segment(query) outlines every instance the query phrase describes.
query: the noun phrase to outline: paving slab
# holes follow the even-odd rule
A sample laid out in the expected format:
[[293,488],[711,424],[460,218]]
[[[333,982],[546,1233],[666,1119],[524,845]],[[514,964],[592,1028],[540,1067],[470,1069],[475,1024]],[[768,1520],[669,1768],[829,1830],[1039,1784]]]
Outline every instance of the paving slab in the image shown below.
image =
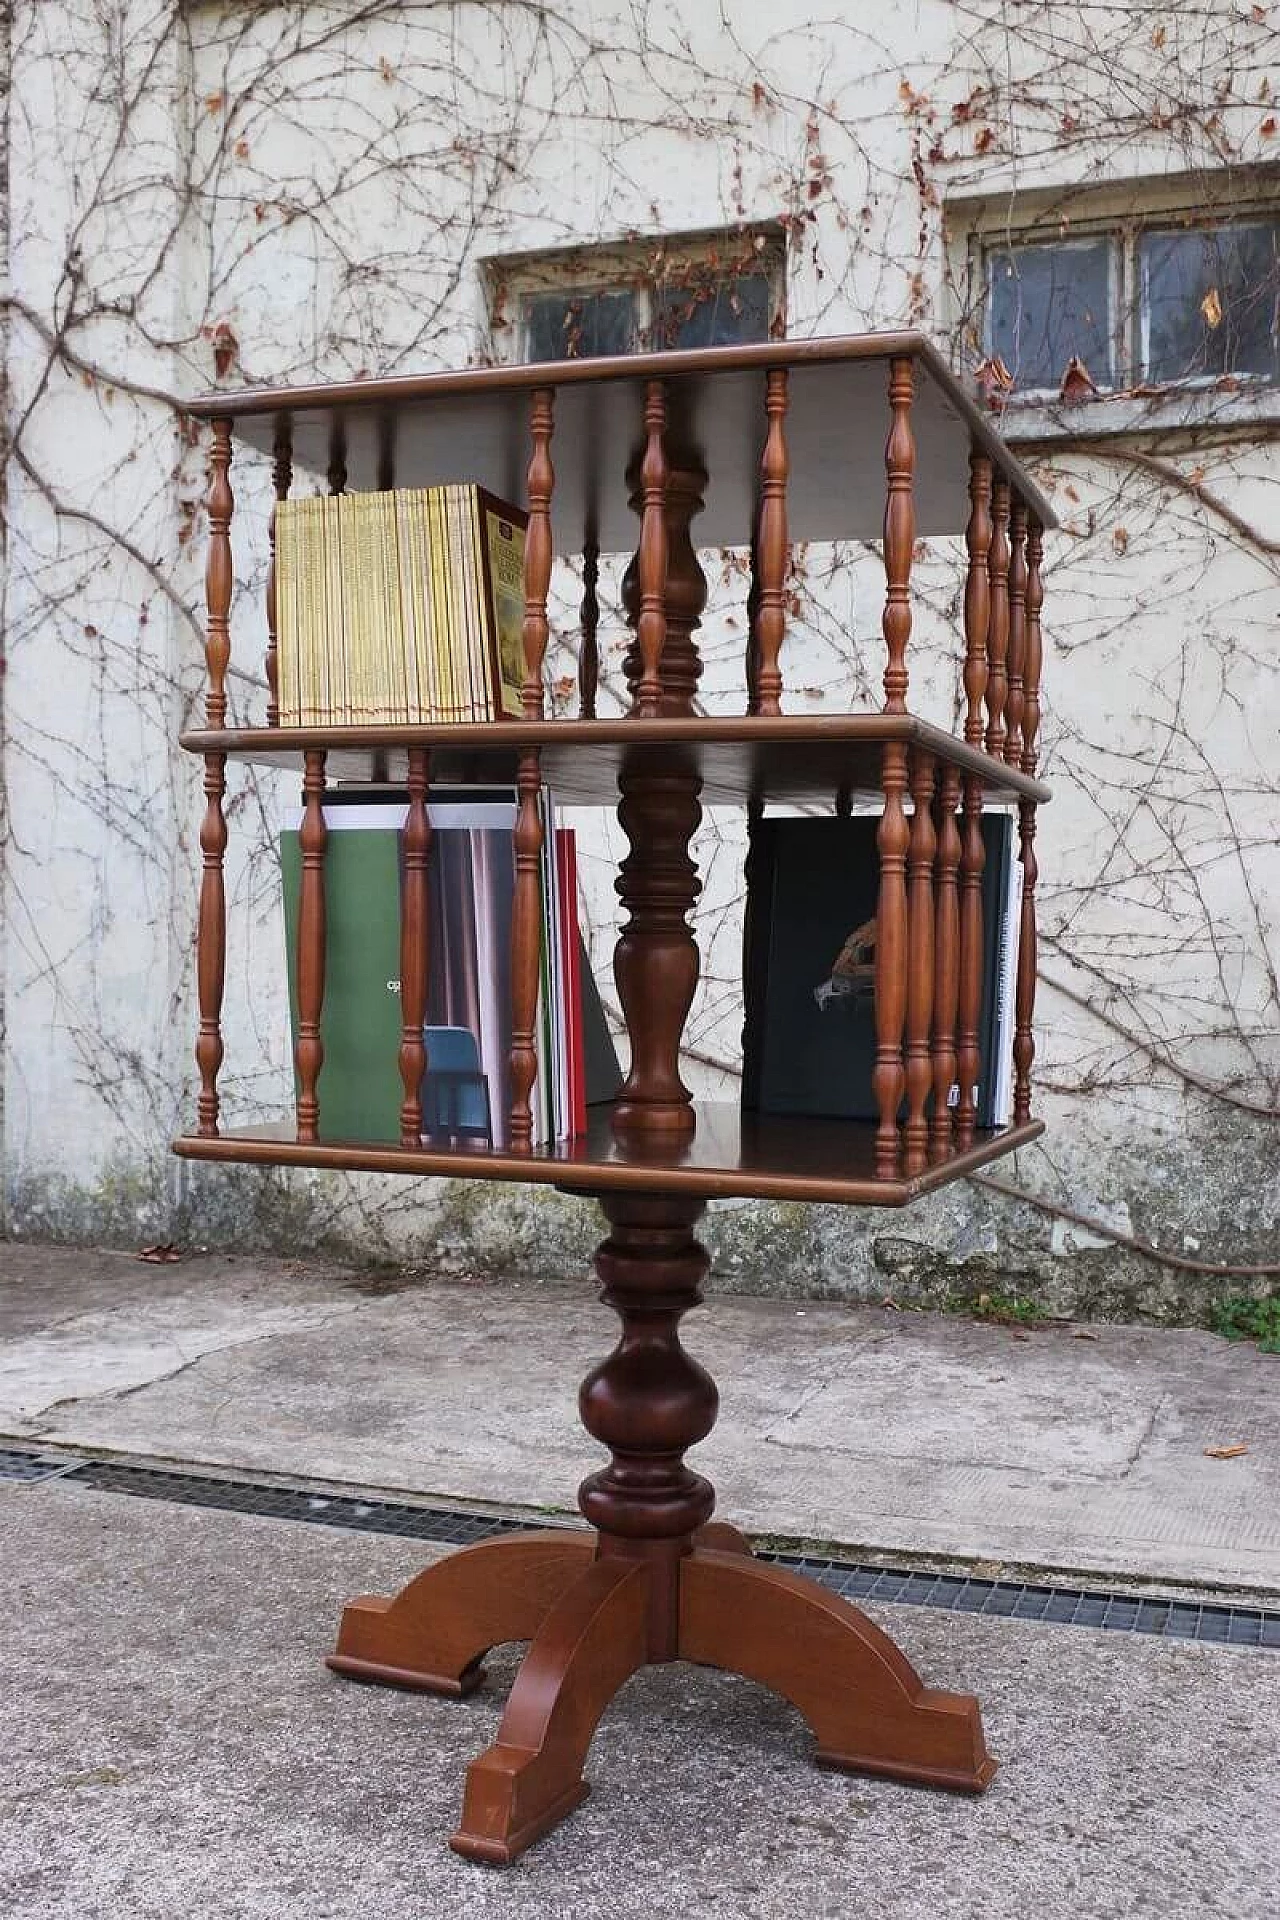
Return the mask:
[[825,1920],[860,1912],[890,1920],[1271,1920],[1280,1907],[1280,1655],[870,1606],[931,1684],[978,1690],[1000,1774],[979,1801],[816,1770],[807,1729],[787,1704],[736,1678],[682,1665],[649,1670],[627,1685],[602,1722],[587,1766],[593,1793],[574,1817],[505,1873],[466,1863],[447,1851],[466,1762],[492,1740],[516,1654],[495,1654],[485,1689],[464,1704],[343,1683],[321,1667],[346,1595],[396,1588],[432,1555],[422,1544],[132,1499],[56,1483],[0,1490],[0,1669],[5,1767],[0,1790],[0,1912],[20,1920],[440,1920],[655,1920],[708,1913],[730,1920]]
[[[1102,1325],[1024,1331],[943,1315],[715,1295],[684,1323],[686,1345],[717,1377],[723,1402],[717,1430],[690,1458],[717,1483],[720,1514],[758,1533],[875,1549],[1280,1593],[1280,1358],[1200,1332]],[[123,1256],[9,1246],[0,1249],[0,1431],[21,1440],[471,1500],[572,1510],[577,1483],[599,1458],[576,1422],[576,1384],[612,1343],[616,1322],[595,1302],[593,1284],[477,1283],[209,1255],[157,1270]],[[1245,1446],[1230,1460],[1207,1458],[1206,1447]]]

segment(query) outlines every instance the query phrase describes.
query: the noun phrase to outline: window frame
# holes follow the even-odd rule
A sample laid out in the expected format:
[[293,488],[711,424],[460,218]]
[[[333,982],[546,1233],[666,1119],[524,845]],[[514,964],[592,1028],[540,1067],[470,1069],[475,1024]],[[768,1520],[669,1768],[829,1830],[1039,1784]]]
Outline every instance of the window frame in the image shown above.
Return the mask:
[[[1269,224],[1279,228],[1280,166],[1271,163],[1220,175],[1182,175],[1105,187],[1042,188],[993,197],[992,192],[950,196],[945,208],[951,286],[955,295],[962,342],[974,357],[990,355],[992,334],[990,255],[1024,246],[1104,237],[1109,241],[1112,264],[1114,385],[1102,380],[1096,367],[1088,369],[1099,387],[1093,406],[1119,411],[1126,401],[1162,402],[1166,410],[1225,395],[1222,375],[1187,375],[1173,381],[1149,382],[1143,373],[1139,237],[1146,232],[1221,228],[1234,225]],[[1280,375],[1245,371],[1230,373],[1230,394],[1252,414],[1280,412]],[[1018,386],[1005,399],[1006,412],[1042,414],[1059,404],[1059,388]]]
[[528,364],[528,302],[539,295],[552,294],[565,299],[629,290],[635,304],[633,352],[649,351],[657,317],[658,294],[664,283],[695,282],[700,275],[719,276],[726,282],[757,275],[768,282],[770,315],[767,338],[786,337],[786,234],[778,223],[761,223],[694,233],[630,238],[571,248],[489,256],[481,264],[490,356],[498,364]]

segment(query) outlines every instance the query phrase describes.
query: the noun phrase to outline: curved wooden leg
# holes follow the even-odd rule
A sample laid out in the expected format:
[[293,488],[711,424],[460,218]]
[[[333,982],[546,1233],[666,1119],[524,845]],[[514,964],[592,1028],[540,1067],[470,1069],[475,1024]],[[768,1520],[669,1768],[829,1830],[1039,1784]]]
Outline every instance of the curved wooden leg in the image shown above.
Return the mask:
[[461,1825],[449,1844],[464,1857],[504,1866],[580,1804],[589,1789],[581,1774],[587,1750],[602,1712],[624,1681],[647,1661],[648,1570],[642,1562],[618,1556],[596,1560],[547,1615],[521,1665],[495,1743],[468,1768]]
[[346,1677],[461,1697],[473,1691],[483,1677],[481,1659],[491,1646],[533,1638],[553,1606],[590,1563],[596,1547],[592,1535],[548,1530],[507,1536],[464,1549],[428,1567],[394,1597],[360,1596],[345,1606],[335,1652],[327,1658],[327,1666]]
[[803,1576],[756,1560],[700,1548],[681,1565],[679,1651],[682,1658],[736,1672],[780,1693],[797,1707],[817,1737],[819,1764],[975,1793],[986,1789],[997,1766],[986,1747],[976,1698],[927,1688],[896,1645],[856,1608]]

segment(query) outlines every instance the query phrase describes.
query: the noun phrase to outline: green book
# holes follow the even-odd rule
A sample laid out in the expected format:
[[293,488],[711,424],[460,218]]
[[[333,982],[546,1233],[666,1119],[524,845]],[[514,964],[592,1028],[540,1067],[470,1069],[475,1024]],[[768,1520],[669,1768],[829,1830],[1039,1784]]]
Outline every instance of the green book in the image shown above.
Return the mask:
[[[500,1144],[508,1107],[510,920],[514,885],[513,802],[479,799],[431,803],[432,841],[428,870],[428,945],[431,958],[427,1016],[428,1069],[423,1081],[424,1133],[467,1134],[483,1144]],[[403,803],[364,803],[351,797],[325,807],[326,980],[321,1023],[324,1057],[318,1085],[322,1140],[398,1144],[403,1087],[397,1062],[401,1035],[400,957]],[[298,815],[280,836],[291,1032],[297,1033],[297,934],[301,860]]]
[[[432,833],[428,865],[427,1067],[421,1087],[424,1141],[504,1147],[510,1109],[511,929],[515,879],[513,795],[478,789],[429,802]],[[321,1022],[324,1059],[318,1080],[321,1140],[398,1145],[403,1088],[398,1060],[402,1026],[399,972],[404,800],[337,794],[325,808],[326,977]],[[543,991],[538,1023],[539,1075],[533,1091],[535,1143],[572,1128],[565,1098],[553,1113],[551,1075],[570,995],[545,951],[553,916],[546,912],[541,967]],[[622,1078],[569,902],[557,902],[577,949],[581,984],[579,1053],[584,1059],[588,1102],[614,1098]],[[297,937],[301,868],[298,813],[280,835],[291,1033],[297,1034]]]

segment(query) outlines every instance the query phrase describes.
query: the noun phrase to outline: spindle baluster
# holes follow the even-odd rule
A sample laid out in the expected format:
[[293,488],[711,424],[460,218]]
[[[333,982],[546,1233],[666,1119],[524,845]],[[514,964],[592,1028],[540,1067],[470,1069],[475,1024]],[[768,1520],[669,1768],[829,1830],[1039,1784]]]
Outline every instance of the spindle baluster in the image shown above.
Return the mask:
[[529,517],[524,550],[523,580],[525,608],[522,635],[525,669],[522,697],[524,718],[538,721],[544,717],[543,665],[548,638],[547,600],[553,561],[553,539],[550,507],[555,483],[555,473],[550,450],[554,424],[555,389],[539,388],[533,390],[530,407],[530,432],[532,451],[527,477]]
[[[907,748],[899,741],[884,746],[882,766],[883,809],[876,837],[880,860],[874,993],[877,1047],[872,1086],[877,1107],[876,1168],[879,1177],[894,1178],[898,1169],[898,1112],[905,1081],[902,1042],[906,1008],[908,930],[906,860],[910,836],[904,803],[907,786]],[[908,678],[905,655],[911,628],[910,571],[915,533],[913,486],[915,451],[910,415],[914,386],[911,358],[899,355],[890,361],[889,398],[892,418],[885,449],[886,488],[883,551],[887,588],[881,624],[888,655],[884,678],[886,712],[904,712]]]
[[219,1099],[216,1081],[224,1055],[220,1021],[225,979],[226,917],[223,864],[228,835],[223,811],[226,755],[211,752],[204,757],[204,787],[206,807],[199,838],[202,860],[197,936],[197,978],[200,1021],[195,1053],[201,1082],[197,1105],[198,1132],[201,1137],[218,1136]]
[[789,465],[785,428],[789,379],[785,370],[770,370],[766,377],[765,407],[768,425],[762,460],[758,531],[754,551],[758,574],[754,627],[754,712],[771,717],[781,713],[782,678],[778,662],[785,631],[785,582],[788,554],[788,538],[786,493]]
[[960,795],[960,774],[952,764],[943,763],[937,802],[936,837],[934,997],[933,1054],[933,1100],[930,1127],[930,1158],[936,1162],[945,1159],[951,1151],[953,1122],[951,1091],[957,1077],[957,1030],[960,947],[958,872],[962,848],[956,813]]
[[641,672],[636,692],[636,711],[640,717],[658,717],[662,693],[661,663],[666,636],[666,592],[668,561],[667,488],[669,470],[665,446],[666,414],[666,386],[660,379],[646,382],[644,416],[646,443],[641,467],[642,513],[637,568],[640,602],[636,630]]
[[326,783],[326,753],[310,748],[304,752],[303,816],[299,839],[301,858],[297,966],[298,1023],[295,1060],[297,1078],[296,1129],[298,1143],[312,1144],[319,1140],[320,1105],[317,1085],[324,1058],[322,1022],[326,964],[326,913],[324,863],[327,833],[324,811]]
[[913,364],[909,357],[894,357],[890,363],[889,394],[892,418],[885,454],[887,486],[884,525],[884,559],[887,587],[882,626],[888,657],[884,678],[886,712],[904,712],[909,679],[905,656],[912,623],[909,582],[916,523],[913,493],[915,446],[911,423],[913,389]]
[[[201,1083],[197,1103],[198,1135],[208,1138],[218,1136],[219,1097],[216,1083],[224,1055],[220,1021],[225,982],[226,918],[224,867],[227,832],[224,811],[226,755],[208,752],[204,758],[205,811],[200,832],[202,867],[197,926],[197,986],[200,1020],[195,1052]],[[206,723],[212,729],[226,724],[226,677],[230,656],[229,618],[233,579],[230,532],[234,498],[230,484],[231,422],[221,418],[213,422],[208,496],[209,542],[205,579],[207,615],[205,649],[207,670]]]
[[[1035,899],[1038,865],[1035,853],[1036,802],[1024,799],[1019,805],[1020,855],[1024,867],[1015,1012],[1014,1067],[1014,1122],[1021,1125],[1031,1119],[1031,1073],[1035,1055],[1034,1018],[1037,966],[1037,932]],[[1037,768],[1042,654],[1041,610],[1043,601],[1042,527],[1036,518],[1029,519],[1027,542],[1026,653],[1024,672],[1025,695],[1022,728],[1021,770],[1034,777]]]
[[404,1094],[400,1117],[401,1145],[407,1148],[420,1148],[422,1132],[422,1085],[428,1066],[425,1032],[429,981],[428,870],[431,835],[429,812],[429,751],[423,747],[408,749],[407,785],[409,802],[402,842],[403,860],[400,942],[400,985],[402,1028],[398,1062]]
[[512,917],[512,956],[511,979],[512,1011],[510,1144],[513,1151],[530,1151],[532,1141],[532,1116],[530,1096],[537,1070],[536,1032],[541,926],[541,853],[544,835],[540,806],[540,757],[536,748],[519,754],[517,777],[518,806],[514,832],[515,884]]
[[268,689],[267,724],[272,727],[279,723],[278,648],[278,614],[276,524],[278,502],[287,498],[292,479],[291,422],[288,415],[281,415],[277,421],[273,446],[273,500],[268,527],[269,559],[266,594],[266,614],[268,634],[265,668]]
[[1028,575],[1026,546],[1028,531],[1028,509],[1020,497],[1012,503],[1010,522],[1011,554],[1009,580],[1008,688],[1006,698],[1006,732],[1003,749],[1005,761],[1017,768],[1021,761],[1024,704],[1024,670],[1027,640],[1026,620]]
[[992,486],[992,464],[990,456],[974,447],[970,455],[970,511],[966,532],[968,563],[964,607],[966,649],[964,665],[966,704],[964,738],[969,745],[982,746],[983,740],[982,708],[988,681],[987,643],[990,611],[989,553],[992,536],[991,506]]
[[907,862],[908,907],[907,990],[905,1025],[905,1087],[907,1106],[905,1133],[905,1172],[909,1178],[923,1171],[927,1163],[929,1124],[926,1109],[934,1077],[930,1042],[933,1008],[935,920],[933,886],[936,837],[932,813],[936,766],[931,755],[917,749],[912,756],[911,790],[913,803]]
[[876,1058],[872,1079],[878,1118],[875,1152],[876,1176],[893,1179],[898,1171],[898,1112],[904,1085],[902,1042],[906,1005],[907,925],[906,859],[910,835],[903,801],[907,785],[906,746],[894,741],[883,746],[883,809],[876,835],[880,864],[877,912],[874,983]]
[[579,718],[595,719],[599,668],[598,638],[599,606],[597,591],[599,572],[599,544],[594,526],[590,526],[585,536],[583,554],[583,594],[580,609],[579,699]]
[[226,678],[231,652],[229,621],[233,576],[230,524],[234,508],[234,498],[229,478],[232,422],[226,418],[213,421],[210,460],[210,485],[207,501],[209,540],[205,575],[207,616],[205,650],[208,681],[206,696],[206,726],[218,730],[227,724]]
[[1010,551],[1008,537],[1010,513],[1010,487],[1007,479],[996,477],[992,492],[992,537],[988,556],[990,591],[987,655],[988,659],[986,750],[998,758],[1003,756],[1005,733],[1005,712],[1008,693],[1007,663],[1009,635],[1009,585]]

